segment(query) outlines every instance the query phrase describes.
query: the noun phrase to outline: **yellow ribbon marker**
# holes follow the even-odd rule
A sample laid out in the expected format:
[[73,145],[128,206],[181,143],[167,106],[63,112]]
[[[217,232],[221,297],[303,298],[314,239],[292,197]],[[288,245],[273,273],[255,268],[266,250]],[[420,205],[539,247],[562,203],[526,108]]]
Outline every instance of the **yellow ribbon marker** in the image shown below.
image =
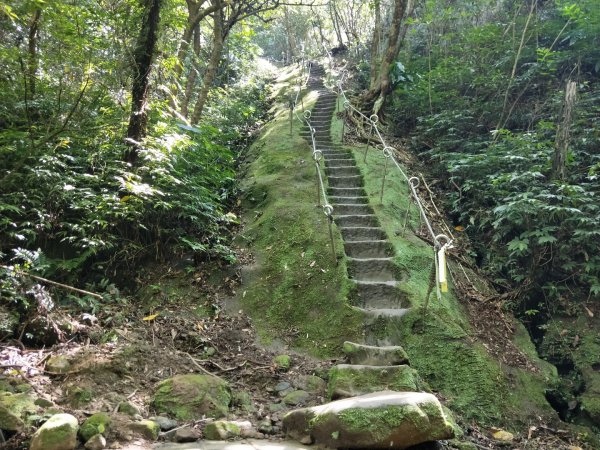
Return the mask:
[[446,261],[446,257],[445,252],[447,244],[439,250],[437,254],[438,260],[438,280],[440,287],[442,293],[448,292],[447,273]]

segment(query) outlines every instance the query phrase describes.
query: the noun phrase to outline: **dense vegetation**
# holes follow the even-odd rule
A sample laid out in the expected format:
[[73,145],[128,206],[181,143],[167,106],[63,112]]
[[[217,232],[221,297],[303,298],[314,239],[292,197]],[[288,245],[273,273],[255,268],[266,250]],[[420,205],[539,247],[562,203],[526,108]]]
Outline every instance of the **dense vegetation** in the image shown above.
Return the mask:
[[[182,103],[194,104],[200,97],[204,84],[193,80],[187,92],[180,86],[190,77],[210,71],[203,57],[210,48],[181,49],[180,33],[189,17],[183,2],[163,2],[156,43],[150,49],[144,35],[150,2],[76,1],[18,1],[0,3],[0,91],[0,257],[4,265],[111,296],[120,287],[132,286],[136,264],[151,259],[164,259],[173,254],[193,254],[196,260],[214,258],[232,261],[236,256],[229,248],[228,229],[238,221],[232,211],[236,194],[236,162],[267,110],[263,85],[268,74],[254,65],[257,47],[247,41],[252,34],[247,27],[236,28],[229,37],[234,46],[214,75],[217,88],[212,89],[201,120],[182,110]],[[2,297],[27,303],[35,297],[33,287],[44,292],[45,288],[4,272]],[[140,54],[150,56],[152,65],[144,69],[149,77],[140,109],[135,103],[136,85],[140,84]],[[193,25],[195,43],[212,35],[212,28],[206,19]],[[135,136],[131,132],[134,119],[145,115],[148,126]],[[80,306],[94,306],[94,297],[82,297]]]
[[[517,288],[514,296],[523,312],[531,315],[541,311],[547,314],[565,306],[564,300],[585,300],[600,295],[600,257],[597,246],[600,212],[598,174],[600,163],[598,152],[598,114],[600,106],[600,13],[594,1],[561,2],[508,2],[495,9],[474,12],[466,4],[439,10],[430,1],[425,5],[400,56],[412,81],[399,81],[390,102],[389,114],[399,133],[414,137],[411,146],[432,164],[448,195],[448,204],[456,225],[465,227],[475,242],[476,259],[507,289]],[[574,105],[565,103],[565,90],[572,81],[577,92]],[[559,163],[559,152],[566,151],[566,158]],[[567,108],[575,110],[565,121]]]

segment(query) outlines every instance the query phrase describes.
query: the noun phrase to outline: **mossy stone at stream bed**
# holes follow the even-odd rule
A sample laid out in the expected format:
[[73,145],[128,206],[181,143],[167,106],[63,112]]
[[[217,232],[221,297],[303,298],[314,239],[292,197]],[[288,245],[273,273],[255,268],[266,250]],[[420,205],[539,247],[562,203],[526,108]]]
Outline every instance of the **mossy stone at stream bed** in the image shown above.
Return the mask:
[[227,415],[228,409],[232,399],[232,395],[229,386],[224,380],[210,375],[188,374],[174,376],[159,383],[152,399],[151,404],[156,411],[166,413],[180,420],[191,420],[205,415],[208,417],[219,418]]
[[69,414],[57,414],[53,416],[40,427],[33,436],[30,446],[30,450],[68,450],[75,449],[77,445],[77,440],[78,422],[76,418]]
[[103,412],[99,412],[94,414],[85,420],[81,426],[79,430],[79,434],[83,442],[87,442],[91,437],[97,434],[103,434],[107,432],[111,422],[111,417],[107,413]]

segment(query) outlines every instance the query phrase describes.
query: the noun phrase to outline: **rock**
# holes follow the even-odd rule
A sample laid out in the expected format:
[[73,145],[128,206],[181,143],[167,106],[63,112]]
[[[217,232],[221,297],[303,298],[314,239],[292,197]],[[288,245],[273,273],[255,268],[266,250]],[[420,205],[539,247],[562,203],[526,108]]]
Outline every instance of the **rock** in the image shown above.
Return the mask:
[[140,411],[136,406],[129,402],[122,402],[120,403],[119,403],[117,411],[123,414],[125,414],[131,416],[136,416],[140,414]]
[[29,415],[34,414],[38,411],[38,407],[35,404],[35,398],[26,393],[20,393],[0,392],[0,429],[10,431],[21,431],[25,425],[24,421]]
[[67,357],[63,355],[57,355],[49,358],[46,364],[46,371],[47,371],[53,374],[63,374],[67,373],[71,369],[71,365]]
[[174,420],[167,417],[161,416],[154,416],[156,417],[152,417],[149,419],[157,423],[160,427],[162,431],[168,431],[173,429],[177,427],[178,426],[178,422]]
[[273,362],[277,369],[284,370],[282,371],[287,371],[290,367],[291,360],[289,355],[288,355],[282,354],[284,355],[279,355],[273,358]]
[[154,440],[158,439],[160,428],[159,424],[151,420],[140,420],[142,421],[133,422],[128,425],[129,430],[130,430],[136,435],[148,440]]
[[409,363],[408,356],[402,347],[398,346],[381,346],[381,347],[358,344],[347,341],[343,345],[343,350],[351,364],[379,366],[389,366],[407,364]]
[[111,417],[107,413],[103,412],[99,412],[94,414],[85,420],[81,426],[79,430],[79,434],[83,442],[86,442],[90,439],[97,434],[104,434],[108,429],[111,423]]
[[205,427],[203,431],[205,439],[214,440],[224,440],[235,437],[239,437],[241,434],[241,428],[236,422],[232,422],[219,420],[214,422],[208,423]]
[[48,408],[56,406],[52,401],[45,399],[41,398],[37,398],[36,400],[35,398],[34,404],[43,408]]
[[281,411],[287,407],[282,403],[270,403],[268,406],[269,411],[272,412],[276,412]]
[[284,391],[285,391],[291,388],[291,384],[289,382],[285,381],[280,381],[275,387],[275,391],[279,392]]
[[186,427],[175,430],[171,438],[174,442],[181,443],[192,442],[197,441],[200,437],[200,433],[192,427]]
[[173,377],[160,382],[151,402],[153,407],[158,411],[166,413],[180,420],[191,420],[205,415],[209,417],[218,418],[226,416],[232,397],[229,385],[224,380],[210,375],[186,374]]
[[496,440],[504,442],[512,442],[514,439],[514,435],[511,433],[504,430],[499,430],[492,433],[493,438]]
[[260,432],[268,435],[273,433],[273,426],[270,418],[267,418],[263,420],[258,424],[258,431]]
[[72,450],[76,448],[77,444],[78,421],[75,417],[69,414],[56,414],[43,424],[35,433],[32,438],[30,445],[30,450]]
[[421,390],[421,383],[417,372],[413,369],[406,365],[388,366],[379,366],[353,365],[341,364],[333,367],[330,371],[328,391],[330,399],[336,399],[357,396],[383,390],[403,391],[416,391]]
[[328,384],[323,379],[317,376],[311,375],[300,375],[293,383],[296,388],[302,390],[306,391],[312,394],[324,394],[326,390]]
[[84,447],[88,450],[101,450],[105,448],[107,444],[107,442],[105,438],[102,434],[97,434],[93,436],[85,443]]
[[403,449],[425,442],[452,438],[454,434],[453,427],[447,419],[437,398],[429,393],[384,391],[336,401],[324,405],[291,411],[283,418],[283,426],[287,435],[304,443],[313,442],[319,445],[332,448],[390,448]]
[[296,406],[305,404],[310,398],[310,394],[305,391],[301,390],[297,390],[289,393],[283,397],[282,401],[287,405]]
[[232,394],[232,404],[238,407],[247,413],[252,413],[256,411],[256,407],[254,405],[252,397],[248,392],[243,391],[239,391]]

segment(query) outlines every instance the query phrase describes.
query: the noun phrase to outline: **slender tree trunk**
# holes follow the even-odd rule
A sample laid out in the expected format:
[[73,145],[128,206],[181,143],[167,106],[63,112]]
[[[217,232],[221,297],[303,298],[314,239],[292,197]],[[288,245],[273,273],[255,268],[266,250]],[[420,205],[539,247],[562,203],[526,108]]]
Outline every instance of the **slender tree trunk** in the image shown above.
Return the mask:
[[190,103],[199,73],[200,69],[198,62],[201,48],[200,41],[200,32],[201,34],[199,23],[196,27],[194,34],[194,55],[192,59],[192,67],[191,67],[187,77],[184,97],[181,104],[181,115],[186,118],[188,118],[189,112],[189,103]]
[[330,11],[331,19],[333,24],[337,39],[338,43],[338,47],[343,47],[344,44],[343,41],[340,24],[339,20],[339,16],[335,5],[335,1],[330,1]]
[[374,0],[375,17],[375,21],[373,33],[370,50],[370,89],[374,88],[377,78],[377,70],[379,66],[380,52],[380,44],[382,31],[381,18],[381,9],[380,0]]
[[288,46],[290,57],[290,59],[296,58],[299,56],[296,38],[293,28],[290,21],[288,7],[284,7],[284,23],[286,31],[287,36]]
[[400,32],[402,20],[406,9],[407,0],[396,0],[389,32],[389,36],[386,50],[380,66],[377,80],[374,85],[361,99],[364,107],[372,110],[373,114],[378,114],[383,105],[387,96],[391,90],[390,67],[396,57],[398,50],[398,39]]
[[197,124],[201,118],[208,95],[216,76],[219,64],[222,54],[224,46],[224,31],[222,11],[218,10],[214,14],[213,40],[211,52],[206,72],[203,78],[203,83],[198,95],[197,99],[191,119],[191,124]]
[[576,102],[576,82],[568,79],[565,89],[565,97],[563,106],[561,122],[558,126],[555,144],[555,150],[553,162],[552,175],[553,178],[563,180],[566,178],[566,162],[568,149],[570,141],[570,130],[575,102]]
[[28,35],[28,51],[27,82],[30,99],[34,97],[36,92],[36,79],[39,62],[38,59],[38,44],[41,12],[41,8],[37,8],[34,12],[31,22]]
[[132,96],[132,108],[127,133],[126,143],[129,147],[125,155],[125,160],[133,165],[137,162],[141,142],[147,131],[147,106],[149,82],[153,59],[155,55],[158,36],[162,0],[144,0],[144,13],[142,21],[142,25],[134,54]]

